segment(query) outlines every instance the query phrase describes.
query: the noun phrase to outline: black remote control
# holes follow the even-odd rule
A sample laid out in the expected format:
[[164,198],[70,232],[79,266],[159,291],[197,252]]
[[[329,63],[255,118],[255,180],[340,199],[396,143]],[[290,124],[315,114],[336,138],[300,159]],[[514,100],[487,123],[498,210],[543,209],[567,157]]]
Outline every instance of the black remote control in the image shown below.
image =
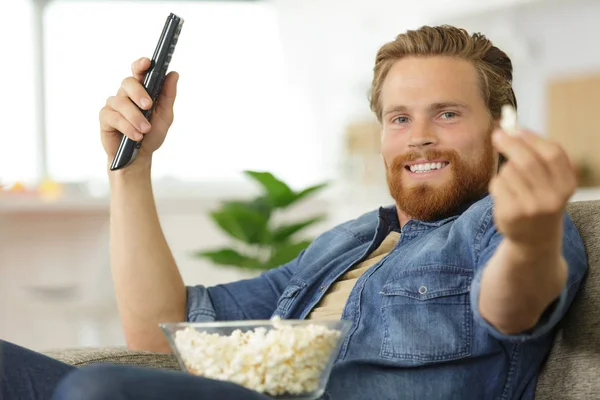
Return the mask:
[[[148,121],[150,120],[165,79],[169,64],[175,49],[184,20],[176,15],[172,13],[167,18],[166,22],[152,58],[150,66],[146,73],[143,84],[153,102],[152,107],[148,110],[141,110]],[[125,167],[129,165],[134,161],[141,146],[143,139],[139,141],[135,141],[123,135],[121,142],[111,166],[110,170],[117,170]]]

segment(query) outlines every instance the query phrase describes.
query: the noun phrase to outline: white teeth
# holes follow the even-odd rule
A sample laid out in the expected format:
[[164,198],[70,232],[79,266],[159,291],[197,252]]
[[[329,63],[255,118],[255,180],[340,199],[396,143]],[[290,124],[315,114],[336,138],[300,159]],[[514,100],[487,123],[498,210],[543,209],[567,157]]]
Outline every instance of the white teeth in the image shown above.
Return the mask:
[[427,163],[415,164],[410,166],[410,171],[414,173],[420,173],[427,172],[433,170],[440,169],[446,166],[448,164],[445,162],[439,162],[437,163]]

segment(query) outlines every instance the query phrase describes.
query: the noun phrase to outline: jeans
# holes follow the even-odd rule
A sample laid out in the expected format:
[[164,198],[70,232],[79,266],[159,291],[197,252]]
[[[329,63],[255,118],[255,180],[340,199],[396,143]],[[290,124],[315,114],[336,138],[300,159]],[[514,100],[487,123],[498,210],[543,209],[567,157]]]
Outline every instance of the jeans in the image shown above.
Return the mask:
[[182,372],[145,368],[100,364],[76,368],[25,348],[0,340],[0,400],[128,400],[139,399],[156,400],[160,399],[197,400],[214,399],[245,400],[270,400],[269,397],[235,384],[195,376]]

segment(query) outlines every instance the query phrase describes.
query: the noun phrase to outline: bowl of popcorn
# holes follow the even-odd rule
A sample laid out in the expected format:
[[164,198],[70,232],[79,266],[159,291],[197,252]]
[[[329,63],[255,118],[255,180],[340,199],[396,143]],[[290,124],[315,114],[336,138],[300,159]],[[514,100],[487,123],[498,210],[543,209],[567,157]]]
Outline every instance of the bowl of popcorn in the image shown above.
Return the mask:
[[192,323],[168,323],[160,324],[183,370],[191,374],[218,380],[230,381],[278,400],[315,400],[323,395],[332,367],[351,324],[345,320],[282,320],[276,317],[270,320],[259,320]]

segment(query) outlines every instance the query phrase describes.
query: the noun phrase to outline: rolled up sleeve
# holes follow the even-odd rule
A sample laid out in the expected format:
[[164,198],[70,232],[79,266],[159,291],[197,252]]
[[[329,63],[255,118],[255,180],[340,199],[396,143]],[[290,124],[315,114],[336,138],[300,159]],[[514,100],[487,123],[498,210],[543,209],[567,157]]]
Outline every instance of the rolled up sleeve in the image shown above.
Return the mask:
[[186,322],[210,322],[216,320],[216,312],[212,301],[209,295],[208,289],[204,286],[200,285],[188,286],[186,288],[187,295],[186,308]]
[[241,280],[229,283],[206,287],[202,285],[186,286],[187,293],[186,314],[187,322],[197,322],[258,319],[270,319],[276,309],[278,300],[294,274],[300,268],[303,251],[298,257],[290,262],[279,267],[265,272],[254,278]]
[[478,267],[471,286],[470,300],[475,322],[486,329],[490,335],[500,340],[510,342],[525,342],[545,336],[553,330],[567,312],[577,293],[587,269],[587,261],[586,254],[582,239],[568,215],[565,215],[565,219],[563,239],[563,254],[568,266],[568,278],[560,294],[545,311],[534,327],[521,333],[508,335],[501,332],[481,316],[479,308],[479,299],[482,275],[486,265],[495,252],[502,239],[502,235],[496,231],[492,223],[486,235],[487,237],[487,244],[483,249],[479,258]]

